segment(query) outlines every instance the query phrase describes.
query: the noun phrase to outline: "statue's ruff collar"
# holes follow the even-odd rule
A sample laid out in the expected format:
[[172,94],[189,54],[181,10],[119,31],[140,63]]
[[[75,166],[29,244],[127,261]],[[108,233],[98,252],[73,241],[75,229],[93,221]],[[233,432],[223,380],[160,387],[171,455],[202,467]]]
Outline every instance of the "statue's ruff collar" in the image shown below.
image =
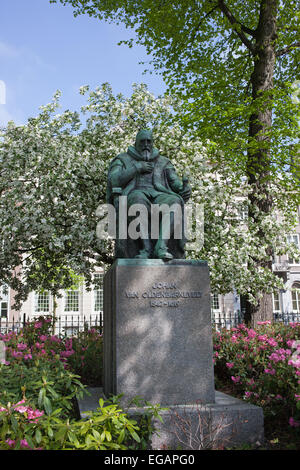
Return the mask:
[[[127,152],[127,153],[135,159],[141,161],[145,161],[145,158],[138,152],[134,146],[129,146]],[[158,149],[154,148],[153,148],[152,152],[149,158],[149,161],[153,161],[154,160],[158,157],[159,153]]]

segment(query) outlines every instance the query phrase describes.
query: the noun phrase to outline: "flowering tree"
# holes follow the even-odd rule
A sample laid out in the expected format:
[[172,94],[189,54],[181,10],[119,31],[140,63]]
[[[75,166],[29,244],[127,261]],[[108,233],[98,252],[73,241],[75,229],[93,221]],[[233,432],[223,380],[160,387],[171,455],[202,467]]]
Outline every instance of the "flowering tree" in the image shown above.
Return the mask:
[[[72,287],[76,276],[83,275],[88,287],[91,283],[95,265],[105,266],[112,262],[113,243],[110,239],[101,240],[96,237],[97,207],[105,201],[107,171],[110,160],[133,143],[138,130],[145,127],[152,128],[156,147],[173,162],[179,175],[188,175],[192,189],[192,203],[204,205],[204,245],[187,252],[187,257],[207,259],[211,270],[212,290],[222,293],[231,292],[234,288],[240,293],[247,293],[254,297],[259,290],[271,290],[281,282],[267,270],[253,270],[249,261],[253,257],[264,259],[266,250],[253,230],[249,231],[249,224],[243,224],[239,216],[241,205],[248,193],[249,187],[242,171],[234,173],[221,155],[215,158],[216,150],[208,154],[199,139],[191,139],[178,123],[171,123],[174,113],[180,114],[181,103],[168,97],[155,98],[144,85],[134,85],[132,97],[115,96],[107,83],[93,91],[89,91],[89,86],[81,87],[80,93],[88,96],[87,103],[81,110],[82,114],[68,110],[58,114],[60,92],[56,93],[51,103],[42,107],[39,116],[29,119],[26,125],[18,126],[11,122],[1,134],[0,149],[1,196],[0,201],[1,236],[0,273],[1,281],[8,284],[18,292],[17,300],[24,300],[31,290],[46,289],[55,294],[59,289]],[[274,199],[278,202],[264,223],[269,239],[277,253],[285,251],[286,247],[280,235],[289,230],[293,219],[287,216],[279,225],[275,211],[285,208],[285,215],[290,215],[286,208],[284,192],[274,187]]]

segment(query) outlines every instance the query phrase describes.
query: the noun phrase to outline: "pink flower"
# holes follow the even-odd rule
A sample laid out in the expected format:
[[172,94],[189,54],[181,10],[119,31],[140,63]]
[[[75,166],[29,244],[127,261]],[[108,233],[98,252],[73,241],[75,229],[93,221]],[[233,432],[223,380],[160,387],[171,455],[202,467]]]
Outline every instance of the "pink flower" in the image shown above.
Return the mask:
[[[270,360],[276,363],[280,361],[281,359],[282,361],[282,356],[280,356],[275,352],[273,353],[269,356],[269,358]],[[285,358],[286,357],[283,357],[283,361]]]
[[20,413],[24,413],[28,411],[28,407],[26,406],[17,406],[13,407],[16,408],[14,409]]
[[268,338],[267,335],[258,335],[258,340],[261,341],[267,341]]
[[39,341],[45,342],[47,340],[47,336],[45,335],[40,335],[39,339],[41,340]]
[[250,396],[254,393],[250,391],[249,391],[245,391],[245,398],[250,398]]
[[74,354],[76,352],[73,350],[69,350],[67,351],[63,351],[61,352],[61,356],[62,358],[66,358]]
[[271,321],[258,321],[257,324],[260,325],[267,325],[271,324]]
[[292,417],[290,417],[289,420],[289,425],[292,427],[298,427],[300,426],[300,422],[296,420]]
[[226,366],[230,369],[234,366],[234,363],[233,362],[229,362],[225,364],[227,365]]
[[253,338],[257,335],[256,334],[255,330],[251,329],[248,331],[248,337],[252,339]]
[[26,439],[24,439],[20,441],[20,446],[24,448],[30,448],[28,443]]
[[17,349],[22,350],[26,349],[27,347],[27,345],[23,343],[18,343],[17,348]]
[[26,360],[28,359],[32,359],[32,357],[31,353],[27,353],[29,354],[25,354],[23,358]]
[[296,368],[300,368],[300,356],[299,359],[295,360],[291,359],[288,361],[288,365],[291,365]]
[[14,446],[15,444],[15,440],[9,439],[5,441],[10,447]]
[[231,376],[231,380],[235,383],[239,383],[240,381],[240,376],[234,377],[235,376]]
[[61,341],[62,340],[58,337],[54,335],[50,337],[50,339],[51,341],[60,343]]
[[278,345],[277,340],[276,342],[274,338],[269,338],[267,341],[270,346],[272,346],[276,347]]
[[20,351],[12,351],[11,355],[16,358],[22,357],[23,355],[24,354]]
[[275,369],[265,369],[264,372],[271,375],[275,375],[276,372]]

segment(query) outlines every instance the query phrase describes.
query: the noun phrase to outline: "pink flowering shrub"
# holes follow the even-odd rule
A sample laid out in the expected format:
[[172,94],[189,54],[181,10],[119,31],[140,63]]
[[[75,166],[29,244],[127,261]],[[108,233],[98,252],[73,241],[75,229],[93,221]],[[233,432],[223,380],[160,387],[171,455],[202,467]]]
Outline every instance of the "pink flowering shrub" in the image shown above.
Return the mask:
[[76,337],[72,338],[69,346],[69,350],[67,349],[66,353],[71,350],[73,353],[68,355],[65,360],[67,367],[80,377],[83,384],[91,386],[102,386],[102,374],[103,352],[103,339],[101,334],[95,329],[93,328],[89,330],[79,333]]
[[221,385],[232,384],[237,395],[252,403],[263,407],[265,414],[281,416],[293,427],[299,427],[300,421],[300,323],[291,324],[287,326],[279,323],[271,324],[267,322],[261,322],[255,330],[242,325],[230,330],[224,330],[214,332],[214,358],[216,383]]
[[62,338],[52,334],[51,317],[40,317],[36,320],[29,323],[18,333],[12,332],[2,335],[0,333],[0,339],[6,344],[6,365],[18,363],[29,367],[37,360],[48,361],[53,364],[58,360],[63,364],[64,368],[80,376],[82,383],[92,386],[100,386],[102,381],[102,336],[95,328],[79,333],[77,337],[67,338]]
[[8,403],[5,407],[0,405],[0,450],[40,450],[38,443],[40,440],[41,433],[39,423],[40,418],[44,415],[44,412],[33,408],[27,404],[25,398],[15,404]]

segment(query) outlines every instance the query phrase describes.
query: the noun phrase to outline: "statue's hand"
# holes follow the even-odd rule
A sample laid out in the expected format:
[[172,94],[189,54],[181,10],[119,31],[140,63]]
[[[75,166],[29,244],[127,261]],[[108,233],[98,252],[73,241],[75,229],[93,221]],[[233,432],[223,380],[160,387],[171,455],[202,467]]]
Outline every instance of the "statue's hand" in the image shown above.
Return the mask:
[[139,173],[148,173],[152,172],[154,167],[154,163],[143,161],[141,161],[136,163],[136,167]]

